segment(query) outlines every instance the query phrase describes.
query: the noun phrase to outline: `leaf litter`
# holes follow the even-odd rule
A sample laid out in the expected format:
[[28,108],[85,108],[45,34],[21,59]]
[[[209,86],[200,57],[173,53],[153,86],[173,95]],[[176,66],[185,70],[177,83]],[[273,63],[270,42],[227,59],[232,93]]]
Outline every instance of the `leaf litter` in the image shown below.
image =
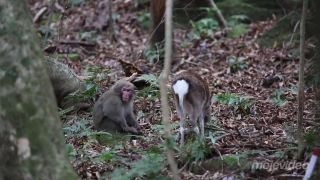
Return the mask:
[[[255,161],[276,162],[280,159],[275,157],[276,152],[284,152],[287,159],[292,159],[290,150],[297,145],[292,133],[292,127],[296,127],[297,107],[297,96],[296,89],[298,73],[298,59],[291,56],[285,47],[267,48],[260,47],[257,41],[264,31],[272,26],[276,20],[272,20],[250,23],[248,32],[237,38],[227,38],[227,31],[219,29],[214,32],[213,38],[190,40],[185,46],[181,47],[191,29],[174,28],[174,42],[175,46],[174,59],[178,62],[173,65],[173,70],[191,69],[197,72],[209,82],[211,94],[215,97],[220,96],[222,99],[212,101],[212,113],[213,125],[208,126],[208,132],[221,132],[222,135],[206,139],[207,144],[213,153],[208,159],[225,155],[251,153],[250,160]],[[49,26],[55,30],[59,35],[53,33],[48,39],[43,51],[56,56],[82,76],[89,65],[99,65],[108,70],[108,80],[100,83],[101,90],[98,94],[108,89],[114,81],[135,72],[159,75],[162,67],[158,64],[150,64],[148,60],[143,57],[143,51],[148,45],[149,31],[140,27],[137,20],[137,15],[143,8],[135,5],[134,1],[113,0],[112,13],[115,20],[111,23],[108,13],[108,1],[84,1],[79,5],[57,6],[43,14],[42,21],[47,22],[50,16],[48,12],[62,15],[59,20],[50,22]],[[150,150],[160,149],[163,142],[161,121],[160,98],[156,94],[150,95],[151,91],[157,93],[157,85],[151,89],[139,91],[136,100],[136,112],[143,131],[143,136],[134,138],[130,137],[115,146],[99,143],[99,139],[102,135],[94,130],[90,112],[78,112],[73,114],[62,116],[67,144],[71,144],[76,153],[70,156],[72,165],[79,176],[83,179],[98,179],[104,177],[104,173],[110,173],[120,166],[128,170],[133,168],[132,163],[141,159]],[[183,179],[212,179],[231,176],[242,172],[227,170],[220,168],[206,171],[200,175],[188,168],[183,168],[184,164],[179,163]],[[244,170],[244,177],[269,177],[299,173],[299,169],[284,169],[259,173]],[[51,7],[50,2],[34,0],[29,2],[34,15],[44,7]],[[310,112],[313,108],[312,91],[306,90],[306,107],[304,115],[310,119]],[[178,127],[178,119],[171,99],[170,101],[172,122],[174,127]],[[113,22],[115,42],[110,37],[110,27]],[[159,173],[163,175],[170,175],[167,166]],[[77,54],[76,58],[69,58],[72,53]],[[37,22],[35,26],[39,29],[42,24]],[[84,45],[78,42],[86,42]],[[174,134],[178,133],[177,129]]]

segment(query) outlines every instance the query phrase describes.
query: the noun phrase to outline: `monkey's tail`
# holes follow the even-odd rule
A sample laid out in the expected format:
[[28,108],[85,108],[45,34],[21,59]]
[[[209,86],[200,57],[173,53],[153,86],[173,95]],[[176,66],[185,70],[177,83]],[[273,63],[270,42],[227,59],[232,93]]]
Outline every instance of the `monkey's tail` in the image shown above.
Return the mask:
[[189,89],[189,85],[187,81],[183,79],[179,80],[178,80],[173,84],[172,88],[173,86],[174,93],[178,95],[179,99],[179,104],[183,114],[184,114],[185,110],[184,109],[183,103],[185,95],[188,93]]

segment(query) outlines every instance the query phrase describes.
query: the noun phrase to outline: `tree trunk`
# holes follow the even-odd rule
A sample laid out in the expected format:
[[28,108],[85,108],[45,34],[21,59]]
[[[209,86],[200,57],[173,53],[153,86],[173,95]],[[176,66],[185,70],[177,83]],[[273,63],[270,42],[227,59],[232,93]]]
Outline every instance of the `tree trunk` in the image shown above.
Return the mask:
[[44,59],[32,25],[31,16],[25,1],[15,0],[1,0],[0,5],[0,104],[0,179],[77,179],[69,163],[66,155],[64,141],[58,116],[56,103],[52,87],[50,83],[49,78],[43,65],[41,59]]
[[174,152],[173,152],[171,143],[173,142],[172,139],[173,139],[171,133],[170,124],[169,117],[170,119],[169,112],[169,108],[167,92],[168,92],[166,86],[171,67],[172,47],[172,16],[173,0],[166,0],[165,21],[165,60],[163,70],[160,79],[160,84],[161,104],[161,108],[163,117],[162,118],[163,123],[165,127],[166,140],[168,144],[166,144],[166,150],[167,160],[172,172],[172,179],[176,180],[180,180],[180,177],[178,173],[178,169],[174,158]]
[[303,7],[300,24],[300,46],[299,50],[300,52],[299,69],[299,73],[298,94],[298,107],[297,124],[297,128],[298,148],[298,152],[297,157],[298,159],[302,159],[303,155],[304,145],[304,140],[303,138],[304,134],[303,119],[304,103],[305,99],[304,88],[305,83],[304,77],[305,57],[304,49],[305,41],[305,30],[306,12],[307,10],[308,0],[303,0]]

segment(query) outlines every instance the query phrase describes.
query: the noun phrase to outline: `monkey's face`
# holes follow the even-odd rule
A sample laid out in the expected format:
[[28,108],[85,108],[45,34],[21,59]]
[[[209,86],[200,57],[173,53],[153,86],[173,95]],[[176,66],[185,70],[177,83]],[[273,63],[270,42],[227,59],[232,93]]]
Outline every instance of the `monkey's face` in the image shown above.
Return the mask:
[[128,86],[124,86],[123,88],[122,86],[121,93],[122,101],[127,103],[128,102],[131,100],[134,93],[134,92],[133,88]]

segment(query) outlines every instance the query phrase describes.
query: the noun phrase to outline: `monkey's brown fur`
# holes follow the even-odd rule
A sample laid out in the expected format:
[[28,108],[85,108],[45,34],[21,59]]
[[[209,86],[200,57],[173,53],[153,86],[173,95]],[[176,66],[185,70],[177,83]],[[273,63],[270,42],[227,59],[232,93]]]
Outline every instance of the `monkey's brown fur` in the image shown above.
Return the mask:
[[[134,85],[128,81],[120,80],[113,85],[110,90],[109,90],[102,95],[95,104],[93,111],[93,115],[94,125],[97,130],[101,130],[109,132],[127,132],[135,134],[140,134],[139,130],[139,126],[136,121],[134,113],[133,114]],[[132,93],[128,102],[123,101],[122,96],[122,92],[123,88],[127,88],[132,90]]]

